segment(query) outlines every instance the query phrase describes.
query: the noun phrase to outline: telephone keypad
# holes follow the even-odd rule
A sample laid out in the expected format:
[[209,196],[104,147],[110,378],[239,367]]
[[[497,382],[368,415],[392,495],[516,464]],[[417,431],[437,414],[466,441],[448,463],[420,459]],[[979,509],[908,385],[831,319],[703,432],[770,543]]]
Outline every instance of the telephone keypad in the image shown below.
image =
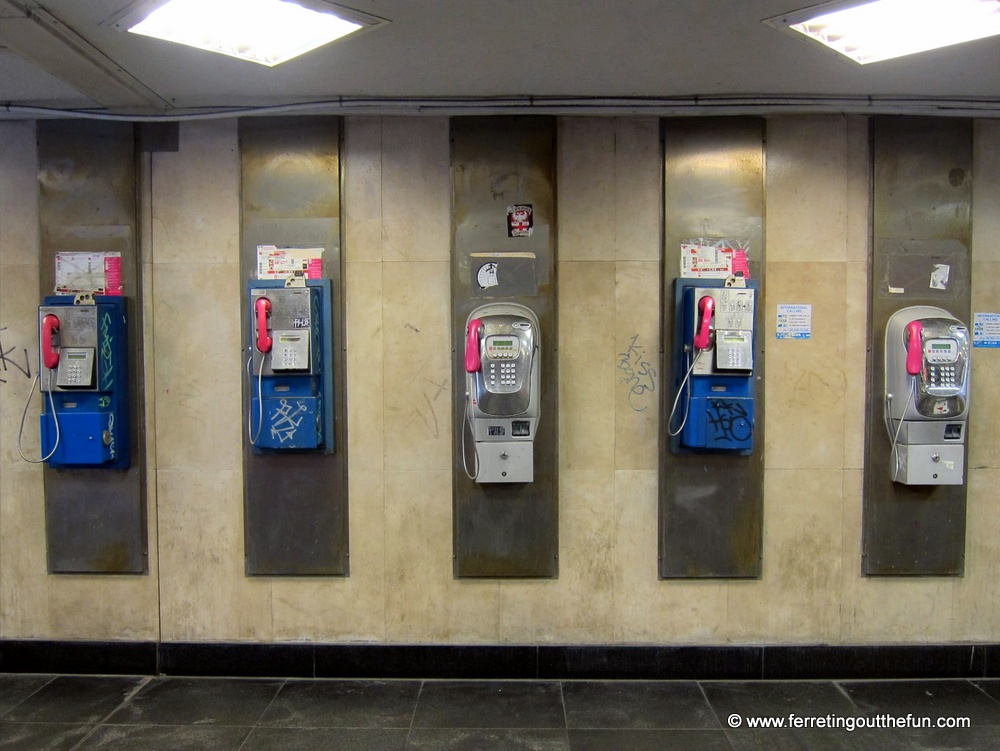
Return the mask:
[[517,386],[518,375],[517,374],[517,363],[513,362],[508,363],[504,362],[490,362],[489,367],[489,380],[491,388],[497,386],[512,388]]
[[928,368],[928,375],[932,386],[937,386],[951,388],[957,388],[957,370],[955,366],[938,366],[930,365]]

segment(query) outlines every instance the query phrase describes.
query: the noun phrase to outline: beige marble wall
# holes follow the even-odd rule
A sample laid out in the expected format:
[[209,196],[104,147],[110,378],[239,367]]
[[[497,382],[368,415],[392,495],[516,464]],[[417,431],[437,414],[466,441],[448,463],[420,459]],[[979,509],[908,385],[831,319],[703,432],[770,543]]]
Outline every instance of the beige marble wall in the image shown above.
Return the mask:
[[[763,317],[767,364],[763,577],[758,581],[658,581],[656,576],[660,294],[660,154],[658,121],[651,118],[561,118],[558,122],[558,281],[560,373],[560,578],[552,581],[457,581],[451,577],[451,392],[450,341],[450,192],[448,120],[434,117],[354,117],[345,119],[344,173],[351,577],[343,579],[246,578],[243,573],[238,143],[236,121],[184,122],[178,152],[152,154],[145,163],[146,345],[150,434],[152,576],[140,579],[47,577],[39,470],[20,462],[12,443],[28,383],[23,377],[0,385],[0,636],[214,640],[479,643],[826,643],[994,640],[1000,637],[1000,502],[991,491],[1000,479],[1000,452],[990,440],[1000,360],[988,349],[974,352],[974,415],[971,430],[967,570],[964,579],[866,579],[860,576],[868,241],[867,120],[859,116],[770,117],[767,148],[767,302]],[[36,347],[32,313],[37,302],[37,221],[33,125],[0,122],[0,328],[4,346]],[[1000,204],[1000,123],[976,123],[973,308],[1000,311],[1000,221],[994,207]],[[813,337],[805,342],[774,339],[777,303],[812,304]],[[26,445],[37,445],[37,431],[30,413]]]

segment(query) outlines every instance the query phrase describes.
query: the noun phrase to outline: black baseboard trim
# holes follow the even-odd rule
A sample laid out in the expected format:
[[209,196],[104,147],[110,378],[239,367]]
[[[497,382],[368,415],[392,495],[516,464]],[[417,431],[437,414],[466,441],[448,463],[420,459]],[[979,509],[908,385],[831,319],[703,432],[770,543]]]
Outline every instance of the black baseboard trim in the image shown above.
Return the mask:
[[1000,644],[876,645],[729,645],[709,646],[571,645],[434,645],[74,641],[0,639],[0,672],[17,673],[215,676],[246,677],[570,680],[856,680],[926,678],[1000,678]]

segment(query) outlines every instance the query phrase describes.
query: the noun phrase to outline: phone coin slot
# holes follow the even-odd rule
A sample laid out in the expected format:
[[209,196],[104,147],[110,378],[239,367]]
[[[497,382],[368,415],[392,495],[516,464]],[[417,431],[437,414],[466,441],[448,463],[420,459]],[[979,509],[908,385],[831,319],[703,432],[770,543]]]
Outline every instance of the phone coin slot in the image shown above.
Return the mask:
[[953,423],[945,426],[944,437],[945,440],[955,440],[957,441],[962,439],[962,423]]
[[511,426],[511,430],[512,436],[527,437],[530,435],[530,423],[527,421],[512,421]]
[[290,389],[290,387],[286,385],[279,385],[274,387],[275,392],[288,392]]

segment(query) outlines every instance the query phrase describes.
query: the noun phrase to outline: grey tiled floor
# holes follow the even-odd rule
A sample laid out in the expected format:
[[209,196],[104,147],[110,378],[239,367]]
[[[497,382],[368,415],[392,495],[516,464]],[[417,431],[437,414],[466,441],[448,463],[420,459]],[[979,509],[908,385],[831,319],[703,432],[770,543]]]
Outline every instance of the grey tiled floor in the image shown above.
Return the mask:
[[[132,751],[194,749],[249,751],[333,749],[347,751],[453,750],[458,751],[598,751],[633,751],[856,750],[947,749],[951,751],[1000,749],[1000,680],[735,682],[629,681],[449,681],[305,680],[0,674],[0,750],[128,749]],[[756,717],[787,721],[792,717],[882,722],[884,727],[849,730],[842,728],[750,728]],[[885,728],[886,717],[904,718],[908,715],[936,722],[967,717],[971,726],[958,729]]]

